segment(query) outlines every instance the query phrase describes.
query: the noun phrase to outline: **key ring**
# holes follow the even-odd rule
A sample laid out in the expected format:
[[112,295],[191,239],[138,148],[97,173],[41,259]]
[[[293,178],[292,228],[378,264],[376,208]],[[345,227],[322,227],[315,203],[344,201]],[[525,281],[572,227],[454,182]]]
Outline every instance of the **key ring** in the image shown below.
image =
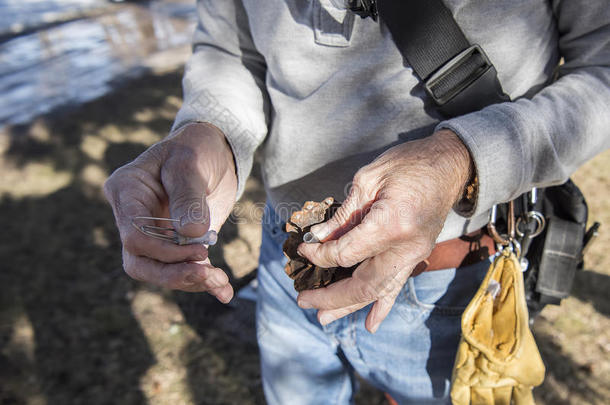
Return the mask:
[[[536,211],[527,211],[527,222],[532,219],[536,222],[536,230],[528,237],[533,238],[539,235],[544,229],[546,225],[546,221],[544,217],[540,212]],[[520,230],[520,226],[524,221],[523,217],[519,217],[516,222],[516,232],[518,236],[522,238],[526,234]]]

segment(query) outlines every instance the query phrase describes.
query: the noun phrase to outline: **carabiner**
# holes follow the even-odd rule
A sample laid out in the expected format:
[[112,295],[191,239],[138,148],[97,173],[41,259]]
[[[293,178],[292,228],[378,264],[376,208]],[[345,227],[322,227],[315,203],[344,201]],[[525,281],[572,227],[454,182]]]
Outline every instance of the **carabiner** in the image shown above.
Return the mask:
[[491,236],[497,244],[504,246],[508,246],[511,242],[515,240],[515,228],[514,205],[514,201],[510,201],[508,204],[508,212],[507,225],[508,235],[506,236],[501,235],[496,229],[495,224],[497,217],[497,205],[494,205],[491,210],[489,224],[488,222],[487,228]]

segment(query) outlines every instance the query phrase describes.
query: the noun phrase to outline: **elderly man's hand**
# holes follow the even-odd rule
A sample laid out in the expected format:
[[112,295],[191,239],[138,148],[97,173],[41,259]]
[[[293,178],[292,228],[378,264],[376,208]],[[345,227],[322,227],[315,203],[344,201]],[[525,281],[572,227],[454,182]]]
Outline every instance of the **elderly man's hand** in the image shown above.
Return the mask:
[[298,253],[321,267],[349,267],[361,262],[351,278],[342,280],[326,288],[299,293],[298,304],[303,308],[318,308],[318,320],[324,325],[375,302],[366,319],[366,328],[374,333],[391,309],[398,294],[417,264],[429,256],[450,209],[459,198],[470,175],[472,163],[468,150],[453,132],[444,129],[427,138],[410,142],[393,147],[356,173],[349,196],[331,220],[313,227],[312,232],[325,243],[300,244]]
[[132,219],[137,216],[168,217],[181,220],[175,228],[180,234],[191,237],[201,236],[210,229],[218,231],[228,216],[235,202],[237,183],[232,152],[220,130],[208,124],[191,124],[148,149],[132,162],[116,170],[105,183],[104,192],[113,209],[123,246],[123,263],[125,271],[133,278],[168,288],[194,292],[207,291],[225,304],[231,300],[234,293],[227,276],[222,270],[211,265],[206,247],[200,244],[181,246],[143,235],[132,224]]

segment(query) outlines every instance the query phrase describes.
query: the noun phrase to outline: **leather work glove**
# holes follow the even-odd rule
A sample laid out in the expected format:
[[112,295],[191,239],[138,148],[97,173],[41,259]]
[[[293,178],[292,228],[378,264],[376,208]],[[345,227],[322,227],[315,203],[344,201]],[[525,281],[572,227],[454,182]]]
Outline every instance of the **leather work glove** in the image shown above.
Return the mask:
[[454,405],[534,405],[532,387],[543,383],[545,369],[536,344],[528,324],[528,313],[524,292],[524,285],[520,265],[515,255],[506,248],[495,260],[476,294],[462,315],[462,334],[453,371],[451,397]]

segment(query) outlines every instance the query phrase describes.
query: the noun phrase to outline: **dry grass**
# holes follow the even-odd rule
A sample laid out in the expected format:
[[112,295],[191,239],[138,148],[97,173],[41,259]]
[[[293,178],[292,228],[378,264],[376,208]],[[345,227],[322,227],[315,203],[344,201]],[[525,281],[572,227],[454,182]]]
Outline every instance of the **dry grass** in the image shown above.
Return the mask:
[[[109,172],[134,157],[166,133],[180,102],[180,72],[144,78],[96,102],[0,134],[0,171],[0,212],[3,229],[0,237],[0,404],[204,404],[263,404],[258,367],[258,355],[252,332],[252,308],[245,305],[236,310],[220,306],[204,295],[183,294],[152,288],[130,281],[122,272],[119,254],[120,247],[110,211],[98,189]],[[608,402],[610,334],[609,314],[610,232],[605,232],[587,257],[587,270],[578,275],[574,296],[558,307],[548,307],[534,327],[548,368],[547,382],[536,392],[541,404],[603,404]],[[213,261],[234,271],[232,281],[239,286],[256,266],[260,229],[251,222],[223,227],[221,244],[211,253]],[[575,176],[590,200],[592,216],[610,226],[610,207],[608,202],[610,153],[606,152],[588,164]],[[245,203],[252,204],[265,199],[260,180],[256,176],[249,180]],[[361,404],[381,403],[380,394],[369,388],[358,398]]]
[[599,238],[594,242],[585,259],[585,269],[577,275],[572,296],[562,302],[561,307],[552,306],[546,307],[536,323],[534,331],[547,367],[547,375],[544,385],[536,391],[541,404],[607,404],[610,399],[610,319],[610,298],[608,294],[610,286],[610,232],[608,228],[610,224],[610,151],[605,151],[594,159],[583,166],[573,177],[586,196],[589,206],[589,222],[598,221],[603,224]]

